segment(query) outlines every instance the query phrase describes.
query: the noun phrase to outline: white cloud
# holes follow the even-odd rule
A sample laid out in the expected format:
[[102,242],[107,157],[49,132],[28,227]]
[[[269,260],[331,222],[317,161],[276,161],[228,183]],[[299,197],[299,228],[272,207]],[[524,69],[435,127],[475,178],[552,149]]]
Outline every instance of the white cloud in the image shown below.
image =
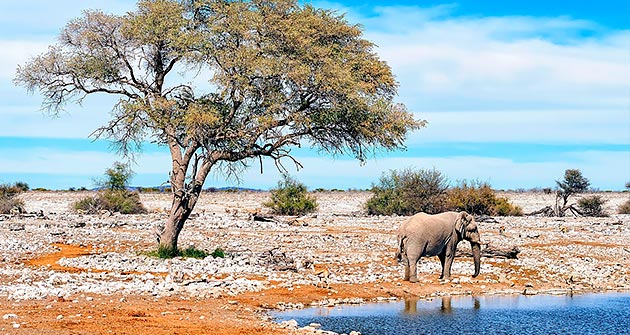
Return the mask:
[[440,142],[508,142],[550,144],[630,144],[630,113],[626,110],[589,110],[515,110],[481,111],[437,112],[418,113],[417,118],[429,120],[428,126],[411,135],[407,144],[412,147],[415,143]]
[[567,20],[533,18],[457,19],[427,21],[419,23],[396,18],[392,15],[377,18],[384,25],[390,22],[406,27],[380,31],[367,31],[366,35],[379,45],[378,52],[391,65],[401,84],[400,97],[413,108],[420,110],[433,109],[452,110],[510,108],[520,109],[524,106],[574,108],[592,107],[607,108],[626,108],[630,102],[628,95],[630,88],[630,63],[627,50],[630,40],[630,32],[626,31],[606,33],[598,39],[591,38],[554,41],[553,34],[562,34],[564,26],[580,27],[581,23]]

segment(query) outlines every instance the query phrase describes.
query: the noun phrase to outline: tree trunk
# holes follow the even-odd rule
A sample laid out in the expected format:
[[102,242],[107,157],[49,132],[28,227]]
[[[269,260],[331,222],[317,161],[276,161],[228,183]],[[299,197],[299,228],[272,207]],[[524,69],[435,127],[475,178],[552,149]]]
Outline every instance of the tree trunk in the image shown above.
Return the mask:
[[181,191],[174,195],[171,211],[164,228],[160,234],[159,239],[159,249],[163,250],[173,256],[177,255],[178,249],[178,238],[180,233],[184,226],[184,224],[191,214],[198,199],[201,187],[193,189],[192,194],[188,194]]

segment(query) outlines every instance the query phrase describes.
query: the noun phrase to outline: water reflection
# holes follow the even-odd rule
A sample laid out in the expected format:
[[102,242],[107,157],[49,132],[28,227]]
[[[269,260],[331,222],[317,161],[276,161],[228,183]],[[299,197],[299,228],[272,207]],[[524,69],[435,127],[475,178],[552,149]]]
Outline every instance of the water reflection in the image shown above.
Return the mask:
[[[418,303],[421,303],[422,305],[426,305],[427,300],[415,298],[411,298],[404,301],[404,307],[403,314],[408,315],[412,315],[419,314],[418,307]],[[441,302],[439,310],[443,314],[451,314],[453,310],[453,306],[452,302],[453,298],[449,296],[441,297]],[[479,298],[475,297],[472,297],[472,308],[475,310],[479,310],[481,305]],[[431,311],[429,310],[425,309],[425,311]]]
[[316,308],[275,313],[276,320],[281,321],[295,319],[302,327],[314,322],[321,324],[323,329],[343,333],[349,333],[354,330],[366,335],[397,334],[421,334],[462,335],[462,328],[471,334],[484,334],[488,333],[511,334],[626,334],[630,328],[630,309],[630,293],[614,294],[567,296],[483,296],[441,297],[434,299],[409,299],[401,302],[368,304],[357,306],[339,306],[332,308]]

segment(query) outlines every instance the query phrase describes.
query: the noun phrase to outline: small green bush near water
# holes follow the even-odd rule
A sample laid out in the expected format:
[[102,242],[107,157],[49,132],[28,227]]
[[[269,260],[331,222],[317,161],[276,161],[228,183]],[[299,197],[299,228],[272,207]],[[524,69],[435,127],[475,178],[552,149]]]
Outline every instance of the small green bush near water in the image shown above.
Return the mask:
[[283,180],[279,181],[277,187],[270,191],[271,195],[270,201],[263,204],[265,206],[271,208],[274,213],[282,215],[302,215],[316,211],[318,205],[317,204],[316,198],[308,194],[307,186],[285,174],[283,176]]

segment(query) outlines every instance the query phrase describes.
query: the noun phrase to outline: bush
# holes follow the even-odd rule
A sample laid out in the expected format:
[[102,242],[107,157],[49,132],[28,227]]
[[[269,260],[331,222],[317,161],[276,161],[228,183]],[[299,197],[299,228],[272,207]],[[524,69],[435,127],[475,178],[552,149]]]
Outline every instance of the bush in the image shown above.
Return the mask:
[[509,216],[517,216],[524,215],[520,207],[510,204],[507,198],[496,196],[495,191],[491,188],[489,184],[478,181],[462,181],[459,185],[449,190],[448,192],[447,209],[455,211],[464,211],[474,215]]
[[108,190],[100,192],[94,196],[84,198],[74,203],[73,206],[74,210],[78,211],[82,211],[88,214],[95,214],[102,210],[107,210],[111,212],[118,212],[122,214],[145,214],[147,211],[142,204],[138,193],[125,190]]
[[507,198],[503,197],[496,197],[495,201],[494,210],[494,214],[492,215],[499,216],[520,216],[524,215],[522,208],[518,206],[512,205]]
[[20,189],[24,192],[29,191],[30,188],[28,184],[24,182],[15,182],[14,186],[19,189]]
[[400,172],[394,170],[390,171],[388,175],[383,174],[380,179],[378,185],[374,185],[371,190],[373,196],[366,202],[366,208],[369,215],[410,215],[419,212],[424,212],[432,214],[441,212],[445,209],[446,197],[446,191],[448,187],[448,181],[438,170],[424,170],[415,171],[411,169],[407,169]]
[[98,195],[91,197],[86,197],[73,203],[72,207],[74,211],[79,211],[83,212],[87,214],[94,214],[103,209],[102,206],[102,202]]
[[212,257],[215,258],[225,258],[225,253],[223,249],[219,247],[220,248],[216,248],[211,254]]
[[182,257],[191,258],[202,259],[206,258],[209,254],[206,251],[198,249],[193,246],[191,246],[181,251],[181,255]]
[[595,195],[593,196],[584,197],[578,200],[577,204],[580,211],[584,216],[599,217],[607,216],[603,208],[603,204],[607,201],[600,196]]
[[139,193],[125,190],[108,190],[101,194],[101,198],[103,202],[103,208],[113,212],[119,212],[122,214],[143,214],[147,212],[140,200]]
[[271,190],[271,200],[263,204],[265,206],[271,208],[273,212],[283,215],[302,215],[313,212],[317,209],[317,203],[315,197],[309,195],[305,185],[285,174],[283,176],[283,180],[279,181],[277,188]]
[[0,184],[0,214],[8,214],[14,211],[21,213],[25,212],[23,200],[15,198],[24,191],[23,187],[18,182],[12,185],[8,184]]
[[112,168],[105,170],[106,180],[98,182],[104,189],[99,191],[97,195],[91,197],[87,197],[75,202],[72,206],[75,211],[82,211],[88,214],[94,214],[101,210],[107,210],[111,212],[118,212],[122,214],[143,214],[147,212],[140,200],[139,192],[127,191],[128,181],[133,174],[127,165],[122,163],[116,162]]
[[630,214],[630,199],[624,203],[619,206],[617,211],[619,215],[620,214]]

